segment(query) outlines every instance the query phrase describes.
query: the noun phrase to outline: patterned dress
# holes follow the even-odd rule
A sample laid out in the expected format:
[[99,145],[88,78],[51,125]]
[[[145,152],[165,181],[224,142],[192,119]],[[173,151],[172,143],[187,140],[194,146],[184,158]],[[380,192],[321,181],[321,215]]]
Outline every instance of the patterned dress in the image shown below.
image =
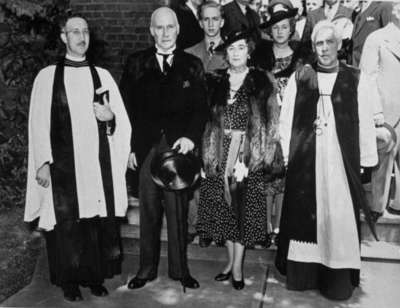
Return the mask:
[[[267,237],[266,210],[266,200],[264,192],[264,176],[263,171],[249,172],[248,177],[244,180],[239,192],[232,192],[232,199],[235,199],[235,193],[239,200],[230,204],[225,200],[224,175],[231,138],[229,134],[225,134],[223,140],[223,150],[224,152],[221,171],[217,176],[208,177],[201,180],[200,195],[197,230],[202,238],[211,238],[219,245],[223,245],[226,240],[235,242],[239,242],[247,247],[253,247],[256,243],[265,241]],[[235,95],[235,101],[231,104],[226,106],[224,110],[224,125],[225,129],[236,129],[245,131],[248,124],[248,97],[242,86]]]

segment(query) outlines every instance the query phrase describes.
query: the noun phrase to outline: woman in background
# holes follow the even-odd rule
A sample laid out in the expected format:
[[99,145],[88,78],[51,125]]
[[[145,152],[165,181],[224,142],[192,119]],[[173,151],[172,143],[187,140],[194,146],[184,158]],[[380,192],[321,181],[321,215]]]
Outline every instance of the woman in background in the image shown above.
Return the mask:
[[[273,41],[266,40],[262,40],[256,47],[251,57],[253,65],[257,67],[273,73],[278,85],[278,104],[281,105],[281,101],[289,78],[295,70],[305,62],[306,54],[300,42],[290,40],[295,31],[296,22],[295,17],[298,9],[294,9],[289,0],[272,1],[269,8],[271,17],[269,21],[260,26],[266,29]],[[284,179],[276,179],[275,181],[267,183],[266,187],[266,191],[268,207],[268,227],[270,235],[265,244],[267,247],[276,242],[276,238],[279,233],[279,226],[283,199]]]

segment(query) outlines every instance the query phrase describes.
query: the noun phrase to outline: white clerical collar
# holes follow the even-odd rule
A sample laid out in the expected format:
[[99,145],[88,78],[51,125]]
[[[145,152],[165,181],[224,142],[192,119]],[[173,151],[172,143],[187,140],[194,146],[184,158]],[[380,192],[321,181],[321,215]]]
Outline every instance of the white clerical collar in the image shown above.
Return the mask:
[[67,58],[69,60],[78,62],[85,61],[86,59],[86,57],[85,56],[81,57],[74,56],[67,54],[66,54],[65,58]]
[[198,9],[194,7],[193,3],[189,0],[186,1],[186,6],[188,6],[196,18],[197,20],[198,18]]
[[236,2],[244,15],[246,15],[247,10],[247,6],[242,4],[237,1]]

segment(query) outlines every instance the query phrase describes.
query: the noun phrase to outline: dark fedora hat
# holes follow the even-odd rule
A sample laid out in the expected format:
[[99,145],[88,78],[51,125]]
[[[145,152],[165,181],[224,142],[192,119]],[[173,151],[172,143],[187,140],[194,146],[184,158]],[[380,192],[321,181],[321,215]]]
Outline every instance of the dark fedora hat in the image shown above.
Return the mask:
[[241,31],[232,31],[223,37],[223,43],[221,44],[216,48],[215,47],[215,51],[219,52],[224,50],[230,45],[233,43],[242,39],[247,39],[251,37],[253,31],[251,30],[243,30]]
[[200,174],[200,161],[195,155],[190,152],[186,154],[179,153],[175,150],[171,150],[159,153],[154,156],[151,162],[150,170],[153,181],[159,186],[168,190],[180,190],[188,188],[195,184]]
[[269,27],[284,19],[295,17],[297,14],[298,10],[297,8],[293,8],[293,6],[290,1],[278,0],[276,1],[271,1],[270,5],[268,9],[270,14],[270,19],[262,24],[261,23],[259,27],[264,29]]

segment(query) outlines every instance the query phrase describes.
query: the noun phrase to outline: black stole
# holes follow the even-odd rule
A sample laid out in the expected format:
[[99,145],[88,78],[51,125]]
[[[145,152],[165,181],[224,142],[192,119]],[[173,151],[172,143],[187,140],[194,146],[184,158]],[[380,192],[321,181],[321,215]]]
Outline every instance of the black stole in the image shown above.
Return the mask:
[[[50,130],[50,134],[53,162],[50,167],[53,192],[53,196],[56,220],[58,224],[67,220],[79,220],[79,210],[76,181],[74,154],[74,146],[73,141],[71,119],[66,93],[64,81],[64,72],[65,58],[57,62],[54,78],[51,111]],[[107,135],[107,122],[97,121],[99,141],[99,160],[108,217],[115,217],[114,195],[110,153]],[[89,65],[95,90],[101,87],[101,82],[97,71],[93,65]],[[94,101],[101,102],[101,99],[94,90]],[[96,206],[88,204],[82,206]]]
[[[297,75],[297,90],[290,144],[288,168],[286,179],[285,194],[283,203],[276,265],[283,274],[286,270],[286,261],[290,238],[299,241],[317,243],[316,226],[315,156],[316,139],[313,124],[316,117],[319,94],[317,78],[317,66],[312,69],[308,69]],[[359,122],[358,113],[357,87],[358,83],[358,74],[356,70],[340,63],[337,77],[331,95],[337,134],[352,198],[358,232],[360,237],[359,209],[362,208],[368,220],[369,214],[360,176]]]

